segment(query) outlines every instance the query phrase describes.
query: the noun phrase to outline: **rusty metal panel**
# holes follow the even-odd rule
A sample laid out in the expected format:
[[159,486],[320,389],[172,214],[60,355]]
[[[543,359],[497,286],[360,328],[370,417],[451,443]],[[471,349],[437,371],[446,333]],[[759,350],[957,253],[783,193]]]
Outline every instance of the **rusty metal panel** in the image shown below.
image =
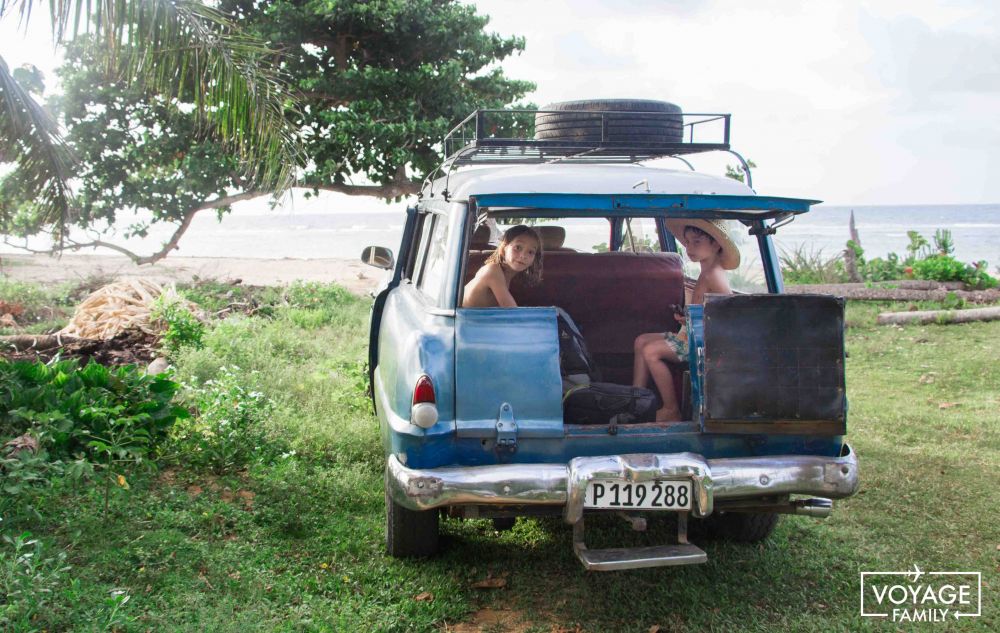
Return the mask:
[[827,295],[761,295],[708,296],[704,310],[704,380],[705,398],[704,423],[706,430],[751,433],[769,432],[769,425],[780,426],[785,434],[797,423],[802,423],[803,433],[842,434],[846,431],[846,407],[844,367],[844,299]]

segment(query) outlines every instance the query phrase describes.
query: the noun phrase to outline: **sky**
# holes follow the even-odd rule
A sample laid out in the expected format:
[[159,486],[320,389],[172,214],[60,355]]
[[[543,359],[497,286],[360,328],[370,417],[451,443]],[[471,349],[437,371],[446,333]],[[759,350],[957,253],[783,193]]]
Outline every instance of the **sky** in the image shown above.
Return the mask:
[[[534,81],[538,89],[526,98],[537,105],[582,98],[650,98],[675,102],[686,111],[732,113],[732,147],[758,165],[753,175],[757,193],[820,199],[834,205],[1000,203],[1000,136],[1000,3],[981,0],[879,0],[875,1],[707,0],[477,0],[477,9],[491,18],[487,30],[526,37],[526,51],[501,63],[509,77]],[[12,17],[0,21],[0,52],[12,67],[31,61],[49,73],[56,64],[55,51],[47,37],[45,11],[37,11],[26,39]],[[725,155],[695,160],[698,169],[720,172],[727,160]],[[355,198],[343,202],[353,207],[384,206],[380,201]],[[684,167],[674,160],[663,165]]]
[[953,0],[947,3],[922,0],[834,1],[630,0],[623,2],[596,0],[478,0],[476,6],[491,17],[489,30],[526,37],[525,53],[502,63],[509,76],[534,81],[538,89],[529,98],[537,104],[585,98],[650,98],[674,102],[688,112],[732,113],[732,147],[755,162],[754,185],[759,193],[818,198],[832,204],[1000,203],[1000,116],[1000,2]]

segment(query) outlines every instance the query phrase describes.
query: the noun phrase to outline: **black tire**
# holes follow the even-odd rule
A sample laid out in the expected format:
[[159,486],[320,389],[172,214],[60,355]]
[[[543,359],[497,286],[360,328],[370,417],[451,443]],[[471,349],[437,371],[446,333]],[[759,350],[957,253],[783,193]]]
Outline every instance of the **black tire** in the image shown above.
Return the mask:
[[427,557],[435,555],[439,548],[439,514],[438,510],[414,511],[401,506],[393,501],[386,486],[385,498],[386,504],[386,550],[389,555],[396,558]]
[[[607,142],[681,143],[683,135],[683,119],[680,106],[662,101],[623,99],[560,102],[545,106],[535,116],[535,137],[540,140],[559,140],[597,142],[602,140],[602,111],[615,113],[606,115],[608,132]],[[587,113],[595,110],[595,114]]]
[[720,512],[711,515],[706,519],[702,521],[702,528],[711,537],[739,543],[756,543],[764,540],[772,533],[779,521],[781,515],[774,513],[754,513]]

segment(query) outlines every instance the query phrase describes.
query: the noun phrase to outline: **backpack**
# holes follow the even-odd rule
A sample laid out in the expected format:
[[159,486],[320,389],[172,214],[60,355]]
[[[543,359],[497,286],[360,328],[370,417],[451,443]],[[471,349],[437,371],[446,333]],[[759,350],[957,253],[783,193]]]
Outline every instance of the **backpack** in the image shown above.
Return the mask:
[[655,393],[649,389],[609,383],[594,382],[589,384],[573,386],[564,393],[563,404],[564,424],[608,424],[613,428],[619,424],[649,422],[653,421],[659,404]]
[[600,371],[590,354],[585,341],[580,331],[567,312],[561,308],[557,308],[557,324],[560,354],[560,368],[561,374],[569,383],[577,384],[600,380]]
[[568,313],[557,307],[557,322],[560,352],[560,369],[563,379],[563,402],[564,424],[609,424],[609,432],[614,433],[617,425],[653,421],[659,402],[654,392],[648,389],[602,382],[600,371],[590,354],[582,334]]

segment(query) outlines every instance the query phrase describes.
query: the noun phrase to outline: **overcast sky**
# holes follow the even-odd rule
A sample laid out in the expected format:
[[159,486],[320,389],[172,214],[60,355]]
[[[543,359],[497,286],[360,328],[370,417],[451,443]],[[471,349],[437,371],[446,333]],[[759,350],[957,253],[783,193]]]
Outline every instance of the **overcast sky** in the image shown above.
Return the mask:
[[[831,204],[1000,203],[1000,116],[1000,3],[983,0],[952,0],[947,3],[924,0],[831,1],[739,0],[478,0],[479,11],[492,17],[488,30],[527,38],[526,52],[503,62],[508,76],[534,81],[539,88],[527,98],[537,104],[581,98],[624,97],[664,99],[676,103],[689,112],[732,112],[734,149],[755,161],[754,183],[758,193],[819,198]],[[50,71],[56,61],[45,33],[45,10],[32,15],[33,34],[25,39],[16,29],[16,18],[0,22],[0,52],[13,68],[29,60]],[[725,160],[705,160],[698,167],[717,170]]]
[[952,203],[1000,203],[1000,61],[1000,1],[952,0],[946,3],[923,0],[832,1],[644,0],[477,0],[481,12],[491,16],[491,30],[525,36],[526,52],[503,64],[510,76],[534,81],[539,88],[530,98],[539,106],[552,101],[605,97],[655,98],[673,102],[690,112],[732,112],[734,149],[755,161],[754,184],[759,193],[820,198],[832,204]]

